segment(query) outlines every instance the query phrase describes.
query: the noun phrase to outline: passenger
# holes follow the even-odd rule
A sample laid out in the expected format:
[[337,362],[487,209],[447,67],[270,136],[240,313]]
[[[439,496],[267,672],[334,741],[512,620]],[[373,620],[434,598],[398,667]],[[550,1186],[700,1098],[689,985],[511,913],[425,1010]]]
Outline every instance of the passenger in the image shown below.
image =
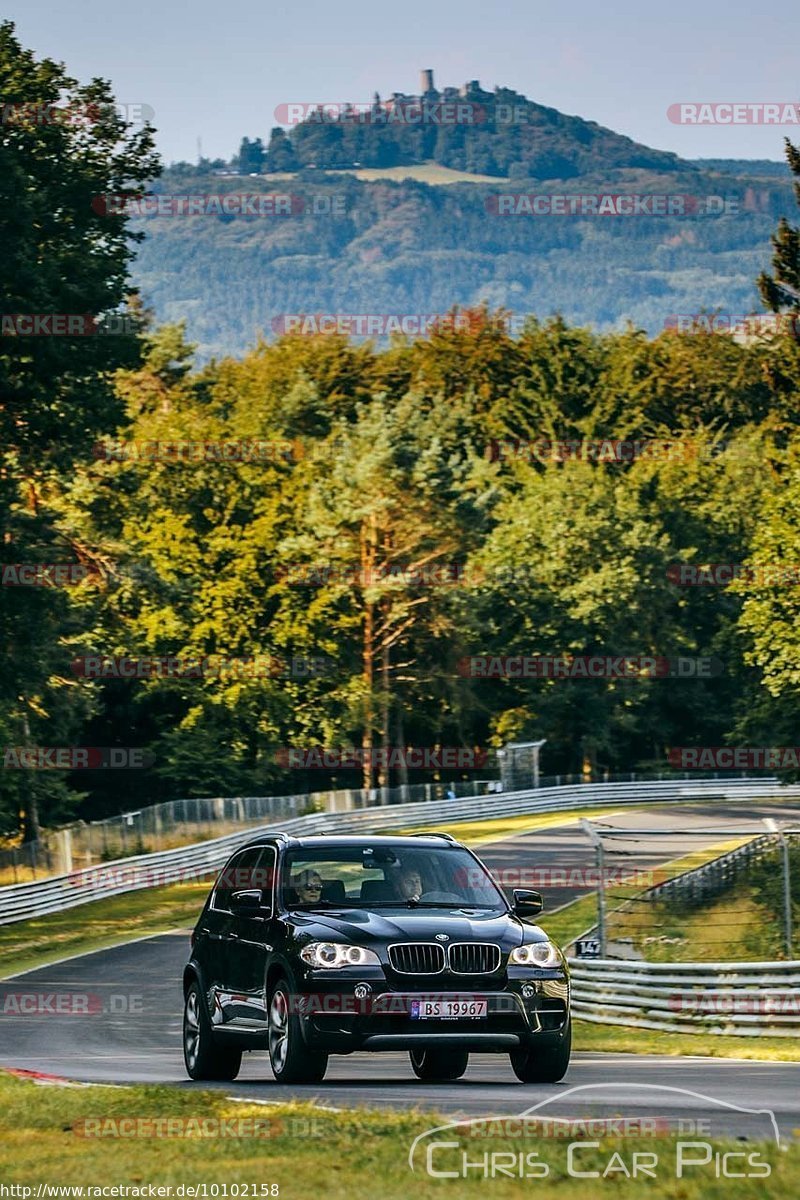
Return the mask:
[[317,871],[312,869],[305,869],[292,879],[292,885],[297,895],[299,903],[318,903],[321,897],[323,882],[321,877]]

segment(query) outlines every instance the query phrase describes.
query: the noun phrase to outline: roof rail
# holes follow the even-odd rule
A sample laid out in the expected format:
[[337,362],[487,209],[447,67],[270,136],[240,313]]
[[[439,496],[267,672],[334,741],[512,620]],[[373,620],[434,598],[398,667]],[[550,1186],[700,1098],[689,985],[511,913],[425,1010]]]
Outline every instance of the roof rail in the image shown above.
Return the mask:
[[436,832],[427,832],[418,836],[434,837],[443,839],[449,842],[455,843],[456,839],[451,834],[444,832],[434,831]]

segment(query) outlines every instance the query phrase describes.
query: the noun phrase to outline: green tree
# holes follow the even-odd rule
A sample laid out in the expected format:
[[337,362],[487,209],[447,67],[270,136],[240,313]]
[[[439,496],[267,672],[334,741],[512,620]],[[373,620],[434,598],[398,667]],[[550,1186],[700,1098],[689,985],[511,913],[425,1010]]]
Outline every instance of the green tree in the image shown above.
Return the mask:
[[[777,313],[787,308],[796,315],[800,313],[800,228],[791,225],[785,217],[781,217],[777,232],[772,236],[773,252],[772,262],[773,274],[764,272],[759,276],[758,285],[765,304],[772,311]],[[787,138],[785,144],[787,162],[795,178],[794,187],[795,198],[800,206],[800,147],[796,146]]]
[[[137,361],[137,313],[122,308],[130,289],[126,272],[134,253],[120,200],[138,193],[158,171],[150,127],[135,130],[117,114],[108,82],[98,79],[80,86],[58,62],[37,59],[17,41],[12,23],[0,24],[0,94],[3,106],[0,128],[0,233],[3,306],[0,348],[0,501],[3,563],[83,561],[84,549],[58,510],[58,497],[80,463],[91,459],[93,442],[101,434],[113,430],[123,414],[111,382],[116,368]],[[0,641],[4,654],[0,702],[4,729],[11,743],[52,744],[53,735],[69,733],[74,690],[52,683],[61,655],[59,634],[70,627],[69,600],[61,588],[19,589],[8,595],[0,620]],[[51,819],[64,807],[65,789],[59,785],[44,787],[26,771],[13,778],[7,770],[0,777],[0,805],[9,824],[22,812],[26,836],[35,836],[39,819]],[[63,335],[49,322],[58,314],[84,320],[83,336]],[[26,333],[36,315],[46,318],[37,336]],[[93,319],[107,320],[99,333]]]
[[251,141],[245,136],[241,142],[239,151],[236,157],[236,163],[240,172],[247,174],[260,174],[263,168],[265,160],[265,153],[261,137]]

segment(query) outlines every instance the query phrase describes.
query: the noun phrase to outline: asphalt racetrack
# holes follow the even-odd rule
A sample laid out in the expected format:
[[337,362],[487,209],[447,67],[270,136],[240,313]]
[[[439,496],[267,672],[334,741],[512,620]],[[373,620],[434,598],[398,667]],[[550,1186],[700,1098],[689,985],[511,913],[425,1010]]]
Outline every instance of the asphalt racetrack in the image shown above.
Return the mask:
[[[458,1116],[517,1115],[538,1105],[537,1116],[657,1116],[683,1123],[682,1132],[701,1131],[713,1136],[729,1133],[748,1138],[773,1136],[769,1112],[773,1112],[782,1137],[800,1136],[800,1064],[576,1052],[566,1078],[559,1085],[522,1085],[515,1079],[506,1055],[472,1055],[466,1077],[452,1084],[426,1084],[414,1078],[406,1053],[359,1054],[332,1058],[324,1084],[287,1087],[274,1084],[266,1053],[245,1055],[240,1076],[234,1084],[194,1084],[185,1076],[181,1050],[181,972],[189,953],[189,931],[177,931],[74,958],[3,981],[1,994],[89,994],[89,1013],[18,1015],[6,1003],[0,1021],[0,1066],[63,1076],[80,1081],[117,1083],[167,1083],[186,1088],[223,1086],[230,1095],[273,1103],[291,1098],[314,1099],[327,1106],[420,1107]],[[645,867],[673,858],[695,847],[725,840],[729,829],[763,831],[760,818],[768,814],[800,824],[798,806],[718,802],[609,813],[600,820],[604,826],[653,830],[659,836],[621,842],[625,866]],[[493,870],[590,866],[594,855],[577,827],[555,828],[488,845],[478,853]],[[546,909],[559,906],[586,889],[544,888]],[[710,829],[707,835],[688,837],[688,829]],[[679,827],[680,833],[657,832]],[[547,929],[546,910],[540,923]]]

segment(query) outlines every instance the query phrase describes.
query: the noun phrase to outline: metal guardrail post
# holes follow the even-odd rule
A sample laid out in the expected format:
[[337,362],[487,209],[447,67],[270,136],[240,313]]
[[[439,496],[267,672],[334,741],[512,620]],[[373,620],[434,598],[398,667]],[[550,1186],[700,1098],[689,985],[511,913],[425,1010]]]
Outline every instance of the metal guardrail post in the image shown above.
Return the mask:
[[793,953],[792,904],[789,848],[787,840],[783,832],[773,818],[764,818],[763,823],[769,832],[777,836],[780,843],[782,855],[783,880],[784,922],[784,932],[787,958],[791,961]]
[[606,955],[606,908],[605,885],[604,850],[602,838],[597,832],[591,822],[581,818],[580,825],[595,849],[596,863],[598,875],[597,900],[597,927],[600,956],[603,960]]

